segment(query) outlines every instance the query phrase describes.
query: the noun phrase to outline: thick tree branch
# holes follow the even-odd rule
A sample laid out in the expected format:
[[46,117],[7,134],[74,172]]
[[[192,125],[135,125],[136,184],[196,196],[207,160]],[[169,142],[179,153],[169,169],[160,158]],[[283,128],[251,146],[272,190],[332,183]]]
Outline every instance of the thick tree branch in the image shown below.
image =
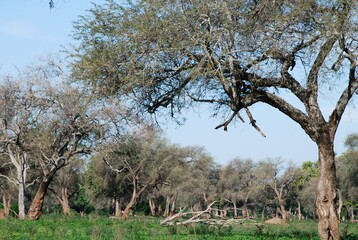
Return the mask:
[[357,66],[352,64],[351,67],[349,75],[349,83],[347,87],[343,92],[340,97],[337,103],[335,108],[329,118],[330,134],[332,138],[333,138],[336,131],[339,125],[339,123],[348,104],[354,93],[357,91],[358,87],[358,82],[355,76],[355,74]]
[[258,102],[263,102],[277,109],[289,117],[300,125],[312,139],[317,133],[307,115],[301,111],[290,104],[282,98],[274,94],[268,92],[262,91],[256,91],[251,94],[246,96],[243,100],[244,105],[248,107]]
[[[338,34],[334,34],[334,35],[327,39],[322,45],[317,56],[309,73],[307,80],[307,91],[309,91],[309,100],[306,106],[307,109],[311,109],[313,107],[317,106],[318,90],[318,82],[319,70],[320,72],[322,66],[328,55],[331,51],[333,46],[338,39]],[[315,110],[312,114],[316,114]]]

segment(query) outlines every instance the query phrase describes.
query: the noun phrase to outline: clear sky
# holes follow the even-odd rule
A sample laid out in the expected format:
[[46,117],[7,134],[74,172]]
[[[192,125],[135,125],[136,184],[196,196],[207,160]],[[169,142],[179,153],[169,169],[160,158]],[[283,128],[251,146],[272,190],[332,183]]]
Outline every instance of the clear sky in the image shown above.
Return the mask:
[[[298,125],[276,110],[263,105],[257,105],[252,110],[259,126],[268,137],[263,137],[246,122],[230,126],[228,132],[213,129],[222,122],[218,119],[210,119],[208,114],[204,109],[198,113],[190,113],[185,117],[188,119],[184,125],[180,126],[174,124],[168,124],[167,135],[172,142],[180,144],[184,146],[189,145],[205,146],[207,150],[214,158],[217,163],[224,164],[235,157],[250,158],[257,161],[277,157],[300,164],[304,161],[309,160],[313,161],[317,160],[317,150],[315,145]],[[60,51],[61,46],[65,46],[72,42],[70,35],[72,28],[72,22],[80,15],[85,14],[85,10],[92,6],[91,2],[102,4],[104,0],[55,0],[55,8],[50,11],[47,0],[0,0],[0,76],[9,73],[14,74],[19,69],[38,60],[42,56]],[[357,132],[358,114],[356,109],[350,108],[344,117],[337,133],[335,147],[336,153],[340,154],[345,151],[343,141],[348,134]]]

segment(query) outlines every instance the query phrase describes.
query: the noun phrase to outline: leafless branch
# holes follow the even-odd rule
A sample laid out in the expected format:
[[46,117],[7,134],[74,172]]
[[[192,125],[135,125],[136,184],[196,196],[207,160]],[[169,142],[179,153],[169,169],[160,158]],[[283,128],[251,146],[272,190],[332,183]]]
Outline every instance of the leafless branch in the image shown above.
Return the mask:
[[266,136],[262,130],[256,125],[256,121],[253,117],[251,113],[248,108],[245,108],[246,113],[250,120],[250,124],[264,137],[266,137]]
[[221,124],[214,128],[216,129],[220,129],[218,128],[224,127],[224,131],[227,131],[227,128],[230,123],[231,123],[234,118],[236,114],[236,112],[234,112],[228,120]]
[[126,167],[124,167],[121,169],[114,168],[108,161],[104,156],[102,159],[105,163],[111,170],[112,171],[119,173],[120,173],[126,169],[129,169]]
[[[214,209],[213,210],[212,205],[216,203],[215,201],[208,205],[208,207],[204,211],[194,212],[184,212],[185,208],[181,209],[180,209],[178,213],[165,219],[160,222],[161,225],[165,225],[169,226],[176,225],[187,225],[193,223],[203,223],[213,225],[225,226],[229,225],[233,223],[241,223],[246,220],[246,218],[242,219],[212,219],[202,218],[203,215],[207,213],[212,214],[210,213],[214,210],[218,210],[219,209]],[[192,215],[192,217],[186,220],[182,221],[179,220],[180,218],[188,216],[188,215]]]
[[6,180],[16,185],[17,185],[20,183],[16,180],[12,179],[9,177],[5,175],[1,174],[0,173],[0,177],[2,177],[6,179],[8,179]]
[[41,178],[39,177],[38,177],[31,182],[27,184],[26,183],[26,188],[35,184],[36,182],[37,181]]

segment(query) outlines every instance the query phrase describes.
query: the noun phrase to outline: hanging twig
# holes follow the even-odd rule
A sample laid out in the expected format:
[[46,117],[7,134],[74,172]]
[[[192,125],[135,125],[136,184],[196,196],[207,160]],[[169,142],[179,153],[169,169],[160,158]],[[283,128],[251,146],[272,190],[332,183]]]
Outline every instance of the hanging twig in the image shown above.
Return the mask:
[[251,113],[248,108],[245,108],[246,113],[250,120],[250,124],[264,137],[266,137],[266,136],[262,130],[256,125],[256,121],[253,117]]
[[234,112],[230,117],[228,120],[221,124],[214,128],[216,129],[220,129],[218,128],[224,127],[224,131],[227,131],[227,128],[230,123],[231,123],[235,116],[237,116],[241,121],[242,122],[244,123],[244,119],[242,118],[238,112]]

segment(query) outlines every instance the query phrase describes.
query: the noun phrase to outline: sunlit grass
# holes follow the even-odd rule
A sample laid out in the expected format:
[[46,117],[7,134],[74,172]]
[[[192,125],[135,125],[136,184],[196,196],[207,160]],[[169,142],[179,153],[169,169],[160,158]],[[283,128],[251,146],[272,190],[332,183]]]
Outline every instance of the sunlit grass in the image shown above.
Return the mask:
[[[307,239],[318,240],[317,229],[317,223],[313,221],[289,222],[285,225],[265,225],[258,223],[246,222],[242,224],[237,224],[226,227],[211,226],[203,224],[194,224],[186,226],[159,226],[159,219],[146,217],[133,217],[126,221],[110,219],[106,217],[101,217],[94,215],[90,215],[82,218],[79,216],[66,217],[61,215],[44,215],[39,221],[32,221],[13,219],[0,220],[0,239],[17,239],[21,240],[32,239],[54,239],[79,240],[91,239],[95,240],[104,239],[124,240],[151,239],[195,240],[204,239],[210,240],[223,239],[262,240],[271,239],[280,240],[295,239],[303,240]],[[342,239],[358,239],[358,224],[341,224]]]

